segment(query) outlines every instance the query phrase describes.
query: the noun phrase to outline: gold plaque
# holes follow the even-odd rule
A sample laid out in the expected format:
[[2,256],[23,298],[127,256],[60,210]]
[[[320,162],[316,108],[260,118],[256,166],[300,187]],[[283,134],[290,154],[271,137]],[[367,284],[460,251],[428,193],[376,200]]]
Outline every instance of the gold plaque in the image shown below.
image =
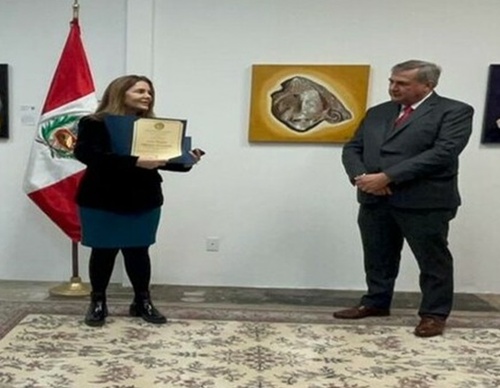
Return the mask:
[[185,122],[181,120],[152,118],[142,118],[135,121],[131,151],[131,155],[142,157],[154,160],[168,160],[182,155],[182,141],[184,134]]

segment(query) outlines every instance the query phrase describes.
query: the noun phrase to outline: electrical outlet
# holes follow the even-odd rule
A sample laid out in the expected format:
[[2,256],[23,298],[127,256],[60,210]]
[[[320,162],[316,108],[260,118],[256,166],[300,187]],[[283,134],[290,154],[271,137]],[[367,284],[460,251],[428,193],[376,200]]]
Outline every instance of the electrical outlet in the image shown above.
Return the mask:
[[218,237],[208,237],[206,240],[206,250],[210,252],[217,252],[219,251],[219,247],[220,241]]

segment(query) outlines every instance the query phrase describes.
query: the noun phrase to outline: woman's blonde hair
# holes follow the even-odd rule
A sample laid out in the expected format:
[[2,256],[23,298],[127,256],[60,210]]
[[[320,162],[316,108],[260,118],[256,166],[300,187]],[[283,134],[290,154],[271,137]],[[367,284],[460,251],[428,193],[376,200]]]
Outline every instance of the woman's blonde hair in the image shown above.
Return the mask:
[[144,112],[139,116],[144,117],[154,117],[154,113],[153,111],[155,99],[155,93],[153,85],[150,79],[144,76],[136,75],[127,75],[115,79],[108,85],[94,114],[95,117],[101,119],[105,114],[122,115],[127,113],[127,109],[125,102],[126,92],[138,82],[142,81],[147,83],[151,90],[152,100],[148,110]]

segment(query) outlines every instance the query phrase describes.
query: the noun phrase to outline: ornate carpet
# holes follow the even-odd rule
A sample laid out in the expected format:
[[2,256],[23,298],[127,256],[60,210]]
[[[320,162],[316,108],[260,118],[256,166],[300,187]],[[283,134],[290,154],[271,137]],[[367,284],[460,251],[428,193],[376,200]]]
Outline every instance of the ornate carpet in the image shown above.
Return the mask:
[[1,302],[0,310],[0,388],[87,388],[143,388],[156,387],[209,388],[279,388],[284,387],[307,388],[487,388],[500,387],[500,315],[496,313],[457,313],[451,318],[445,336],[428,339],[417,338],[411,333],[417,321],[413,311],[398,310],[392,317],[372,318],[356,322],[337,321],[331,318],[331,309],[252,307],[157,305],[171,318],[167,325],[157,326],[126,316],[126,304],[114,305],[105,327],[89,329],[81,320],[87,303],[71,302],[45,303],[15,303]]

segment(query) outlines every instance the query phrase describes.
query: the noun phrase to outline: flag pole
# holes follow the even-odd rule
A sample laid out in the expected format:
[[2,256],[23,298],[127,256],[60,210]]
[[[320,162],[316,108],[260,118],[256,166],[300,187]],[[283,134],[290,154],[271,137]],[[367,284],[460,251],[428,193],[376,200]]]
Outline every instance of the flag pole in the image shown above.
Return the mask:
[[[54,287],[49,290],[50,295],[57,296],[64,296],[81,297],[90,295],[90,289],[89,285],[83,283],[79,275],[78,252],[78,242],[72,240],[72,276],[69,282],[61,284],[61,285]],[[74,0],[73,6],[73,21],[78,20],[79,14],[79,5],[78,0]]]
[[78,19],[79,17],[79,5],[78,0],[74,0],[73,6],[73,20]]
[[90,286],[83,283],[79,275],[78,254],[78,242],[72,241],[72,268],[73,272],[70,281],[54,287],[49,290],[50,295],[57,296],[62,296],[81,297],[90,295]]

